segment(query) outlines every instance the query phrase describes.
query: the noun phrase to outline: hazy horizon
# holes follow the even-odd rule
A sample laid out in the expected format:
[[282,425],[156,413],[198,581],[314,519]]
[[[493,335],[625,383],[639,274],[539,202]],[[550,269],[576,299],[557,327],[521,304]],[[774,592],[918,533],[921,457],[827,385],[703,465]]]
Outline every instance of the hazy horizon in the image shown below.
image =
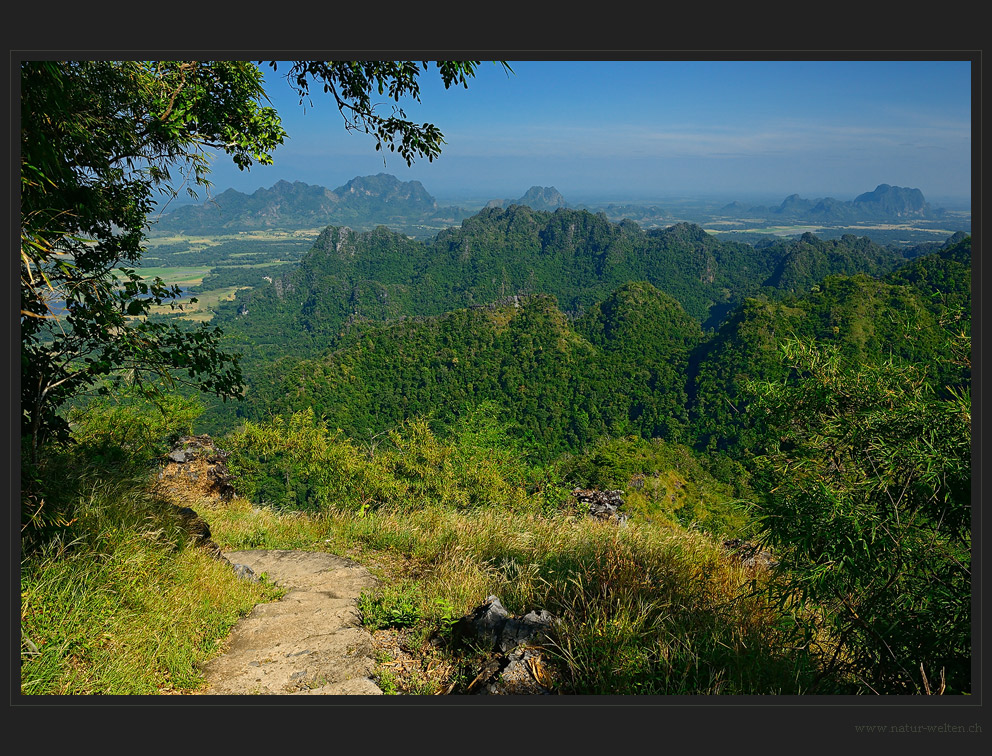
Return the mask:
[[410,119],[437,124],[446,137],[441,156],[432,163],[422,159],[409,168],[397,154],[376,152],[370,136],[346,131],[336,107],[318,92],[304,108],[282,77],[288,67],[264,68],[267,92],[290,137],[273,152],[274,164],[240,172],[224,154],[213,163],[214,195],[230,187],[249,194],[284,179],[335,188],[355,177],[388,172],[402,181],[418,180],[438,200],[519,198],[530,186],[555,186],[569,202],[659,200],[666,197],[778,202],[791,194],[849,200],[883,183],[920,189],[931,205],[943,201],[970,202],[972,175],[971,60],[845,61],[511,61],[512,73],[485,61],[467,87],[445,90],[432,68],[421,77],[422,103],[400,103]]
[[[743,192],[735,194],[723,192],[668,195],[622,192],[561,193],[569,206],[617,204],[623,203],[668,206],[685,204],[690,206],[728,204],[735,201],[751,206],[776,207],[791,194],[799,194],[805,199],[814,200],[829,197],[842,201],[850,201],[860,194],[872,191],[881,183],[892,183],[881,181],[846,195],[839,195],[822,192],[807,194],[792,192],[777,194]],[[560,188],[552,184],[541,183],[518,187],[504,192],[485,192],[485,186],[452,193],[439,193],[419,179],[396,177],[402,181],[420,181],[426,191],[442,206],[466,206],[483,205],[492,200],[511,200],[521,197],[533,186]],[[251,188],[213,185],[209,195],[212,199],[230,188],[248,195],[260,190],[269,190],[280,181],[295,182],[321,186],[333,190],[343,186],[353,179],[377,173],[348,176],[345,180],[335,176],[333,181],[307,181],[296,177],[274,176],[271,183]],[[971,209],[971,196],[927,195],[924,191],[924,197],[931,207],[962,211]],[[200,204],[209,198],[201,191],[197,199],[181,196],[170,202],[170,209],[189,204]]]

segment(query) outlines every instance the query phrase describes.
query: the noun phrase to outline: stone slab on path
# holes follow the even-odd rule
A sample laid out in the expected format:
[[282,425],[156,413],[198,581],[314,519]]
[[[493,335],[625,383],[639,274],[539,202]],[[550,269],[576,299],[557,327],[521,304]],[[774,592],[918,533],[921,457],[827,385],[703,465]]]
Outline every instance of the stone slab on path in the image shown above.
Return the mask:
[[258,605],[234,627],[226,651],[203,666],[208,687],[202,693],[209,695],[382,695],[381,691],[371,678],[373,667],[371,636],[360,626],[357,600],[362,591],[376,586],[375,578],[362,566],[345,558],[325,553],[288,550],[251,550],[225,553],[231,563],[248,565],[258,576],[265,572],[271,581],[289,590],[280,601]]

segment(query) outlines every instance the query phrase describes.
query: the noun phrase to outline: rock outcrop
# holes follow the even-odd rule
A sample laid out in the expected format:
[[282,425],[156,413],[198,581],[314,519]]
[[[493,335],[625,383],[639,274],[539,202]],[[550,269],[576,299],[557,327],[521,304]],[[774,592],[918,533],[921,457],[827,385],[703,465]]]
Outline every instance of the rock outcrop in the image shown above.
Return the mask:
[[453,637],[456,644],[493,654],[493,658],[488,662],[468,685],[465,693],[487,695],[547,695],[553,692],[551,675],[543,662],[541,644],[546,641],[554,618],[545,610],[532,611],[522,616],[511,616],[495,596],[489,596],[484,603],[456,623],[453,629]]
[[598,519],[615,522],[619,524],[625,523],[629,518],[627,514],[619,511],[624,504],[624,490],[574,489],[572,493],[579,505],[588,506],[588,514]]
[[204,481],[196,488],[201,489],[203,494],[217,496],[223,501],[228,501],[236,494],[226,464],[230,452],[217,448],[210,435],[182,436],[163,461],[163,468],[158,475],[160,482],[185,478],[190,483],[196,483],[205,475]]
[[211,498],[228,501],[236,494],[226,464],[229,452],[218,448],[209,435],[182,436],[161,461],[162,468],[158,476],[159,485],[165,494],[172,500],[182,526],[197,546],[207,549],[216,558],[229,563],[239,577],[257,582],[257,577],[249,566],[230,562],[212,539],[208,523],[189,505]]

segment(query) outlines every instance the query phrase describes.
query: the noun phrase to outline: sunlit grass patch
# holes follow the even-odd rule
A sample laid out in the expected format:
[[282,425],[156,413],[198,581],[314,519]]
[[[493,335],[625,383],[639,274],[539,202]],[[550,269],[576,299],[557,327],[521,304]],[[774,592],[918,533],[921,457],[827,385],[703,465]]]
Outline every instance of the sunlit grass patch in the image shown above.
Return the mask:
[[529,514],[498,507],[465,511],[428,507],[418,510],[369,513],[359,518],[347,513],[315,518],[336,533],[322,532],[328,542],[357,544],[363,559],[382,552],[393,554],[391,579],[362,598],[369,628],[400,627],[422,644],[437,636],[446,619],[466,614],[494,594],[514,614],[545,608],[557,618],[554,641],[546,648],[547,658],[558,666],[566,692],[584,694],[769,694],[802,692],[812,679],[812,664],[803,652],[792,647],[773,606],[752,584],[755,574],[727,556],[715,539],[698,532],[631,524],[624,528],[586,518]]
[[169,509],[161,509],[145,490],[123,487],[114,492],[96,491],[78,512],[77,532],[85,533],[72,540],[57,537],[30,553],[21,565],[21,691],[26,694],[119,694],[136,695],[157,693],[165,689],[194,689],[201,681],[197,666],[212,653],[236,621],[258,603],[276,595],[271,587],[238,579],[228,565],[211,557],[207,551],[193,547],[180,531]]

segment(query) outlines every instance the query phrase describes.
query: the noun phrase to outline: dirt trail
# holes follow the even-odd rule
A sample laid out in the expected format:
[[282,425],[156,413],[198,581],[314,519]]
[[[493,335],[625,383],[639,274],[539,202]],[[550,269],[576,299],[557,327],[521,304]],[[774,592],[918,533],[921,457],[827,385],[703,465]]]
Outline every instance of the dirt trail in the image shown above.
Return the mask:
[[225,553],[231,563],[248,565],[257,575],[266,573],[273,582],[290,590],[280,601],[259,605],[235,626],[226,651],[203,666],[208,687],[201,693],[208,695],[382,695],[381,691],[371,678],[373,668],[371,636],[359,625],[357,599],[361,592],[375,585],[375,578],[362,566],[344,558],[324,553],[283,550],[255,550]]

